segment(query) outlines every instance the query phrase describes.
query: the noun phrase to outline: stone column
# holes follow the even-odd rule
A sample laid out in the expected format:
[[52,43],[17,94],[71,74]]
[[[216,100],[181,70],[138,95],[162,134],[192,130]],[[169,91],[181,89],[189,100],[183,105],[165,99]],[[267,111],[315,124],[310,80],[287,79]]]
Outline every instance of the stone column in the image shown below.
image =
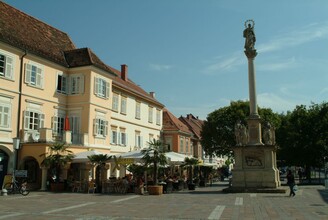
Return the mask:
[[67,163],[63,166],[61,168],[61,176],[62,180],[67,180],[68,169],[70,168],[71,163],[69,162]]
[[256,50],[252,50],[246,50],[245,53],[248,59],[248,66],[249,88],[250,110],[250,115],[248,119],[248,128],[249,134],[248,145],[263,145],[262,141],[261,128],[260,117],[258,113],[257,103],[256,90],[255,69],[254,64],[254,60],[257,54]]
[[48,167],[44,166],[41,166],[42,173],[41,178],[41,189],[42,191],[46,191],[47,189],[47,175]]

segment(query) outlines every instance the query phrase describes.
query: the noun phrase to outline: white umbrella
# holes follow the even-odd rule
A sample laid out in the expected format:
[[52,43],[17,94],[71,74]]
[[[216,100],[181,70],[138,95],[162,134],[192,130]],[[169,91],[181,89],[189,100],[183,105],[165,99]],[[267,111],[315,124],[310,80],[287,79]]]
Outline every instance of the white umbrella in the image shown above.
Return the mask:
[[90,161],[88,157],[88,156],[97,155],[103,154],[102,152],[95,150],[90,150],[92,151],[87,151],[79,153],[78,152],[72,160],[72,163],[85,163]]
[[[166,152],[165,155],[169,160],[172,163],[183,163],[186,157],[190,157],[190,156],[178,153],[171,151],[170,152]],[[138,151],[133,151],[120,154],[114,156],[118,157],[117,158],[121,157],[122,158],[129,158],[134,159],[137,161],[138,161],[142,160],[143,156],[144,156],[141,151],[142,150],[136,150]]]
[[166,152],[165,154],[167,158],[168,157],[171,163],[180,164],[182,164],[184,161],[186,157],[192,157],[190,156],[178,153],[171,151],[170,152]]

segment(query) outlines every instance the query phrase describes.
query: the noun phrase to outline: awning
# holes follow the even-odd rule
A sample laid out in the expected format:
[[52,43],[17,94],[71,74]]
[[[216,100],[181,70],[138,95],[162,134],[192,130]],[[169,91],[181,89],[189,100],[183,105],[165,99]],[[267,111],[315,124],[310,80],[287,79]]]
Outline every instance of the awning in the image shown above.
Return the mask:
[[90,162],[89,158],[88,157],[88,156],[104,154],[104,153],[101,152],[96,150],[90,150],[92,151],[87,151],[79,153],[78,152],[72,160],[72,163],[83,163]]
[[[178,153],[171,151],[170,152],[166,152],[165,155],[168,159],[170,164],[171,163],[175,163],[180,164],[178,163],[183,163],[186,157],[192,157],[190,156]],[[144,156],[141,151],[142,150],[136,150],[138,151],[133,151],[120,154],[115,155],[117,159],[118,157],[125,158],[135,159],[135,162],[139,162],[142,161],[143,156]]]

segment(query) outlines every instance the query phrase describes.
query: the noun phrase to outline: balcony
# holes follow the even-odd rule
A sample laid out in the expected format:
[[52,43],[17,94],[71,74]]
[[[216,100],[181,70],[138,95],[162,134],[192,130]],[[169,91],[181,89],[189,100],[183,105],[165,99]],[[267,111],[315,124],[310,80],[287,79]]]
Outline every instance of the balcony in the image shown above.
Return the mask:
[[54,133],[52,129],[46,128],[42,128],[38,130],[22,130],[21,133],[21,139],[22,143],[38,143],[59,142],[64,142],[68,144],[80,145],[84,145],[88,143],[88,135],[79,133],[80,134],[72,134],[71,131],[65,131],[62,133]]

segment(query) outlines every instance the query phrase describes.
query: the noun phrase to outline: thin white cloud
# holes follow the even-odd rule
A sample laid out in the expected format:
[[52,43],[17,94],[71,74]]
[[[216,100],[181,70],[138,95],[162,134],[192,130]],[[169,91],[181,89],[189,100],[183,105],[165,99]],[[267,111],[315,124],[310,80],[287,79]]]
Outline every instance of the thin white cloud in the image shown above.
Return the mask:
[[291,31],[278,36],[274,36],[272,40],[267,43],[258,45],[258,52],[264,53],[267,52],[275,51],[292,47],[298,46],[302,44],[323,38],[327,38],[328,36],[328,22],[323,22],[325,23],[317,23],[308,25],[303,27],[303,28]]
[[293,101],[290,101],[293,99],[286,99],[285,97],[281,97],[275,94],[271,93],[261,93],[263,94],[258,94],[257,99],[258,99],[258,103],[257,104],[261,107],[270,108],[275,112],[281,113],[283,112],[285,113],[294,109],[297,104]]
[[172,68],[172,67],[171,65],[155,64],[149,64],[149,66],[151,70],[160,71],[168,70]]
[[[323,23],[310,24],[299,29],[287,32],[281,35],[273,36],[271,40],[267,43],[262,44],[258,45],[257,50],[262,53],[275,51],[282,50],[287,48],[294,47],[313,41],[324,38],[328,38],[328,21]],[[211,65],[207,65],[202,72],[205,74],[219,74],[233,71],[239,66],[245,63],[245,58],[241,52],[237,51],[229,56],[221,57],[217,57],[207,62]],[[265,70],[271,70],[271,71],[294,67],[296,65],[295,58],[291,58],[291,59],[277,63],[273,64],[266,64]],[[264,68],[264,65],[261,67]]]
[[257,65],[259,70],[264,71],[275,71],[292,68],[298,66],[296,61],[295,57],[292,57],[292,58],[277,62],[273,63],[272,62],[268,63],[262,63],[258,65]]
[[209,74],[207,75],[222,73],[233,70],[238,66],[244,63],[245,63],[241,53],[239,52],[238,52],[228,57],[217,57],[210,61],[209,62],[210,64],[206,66],[204,70],[203,71],[204,74]]

